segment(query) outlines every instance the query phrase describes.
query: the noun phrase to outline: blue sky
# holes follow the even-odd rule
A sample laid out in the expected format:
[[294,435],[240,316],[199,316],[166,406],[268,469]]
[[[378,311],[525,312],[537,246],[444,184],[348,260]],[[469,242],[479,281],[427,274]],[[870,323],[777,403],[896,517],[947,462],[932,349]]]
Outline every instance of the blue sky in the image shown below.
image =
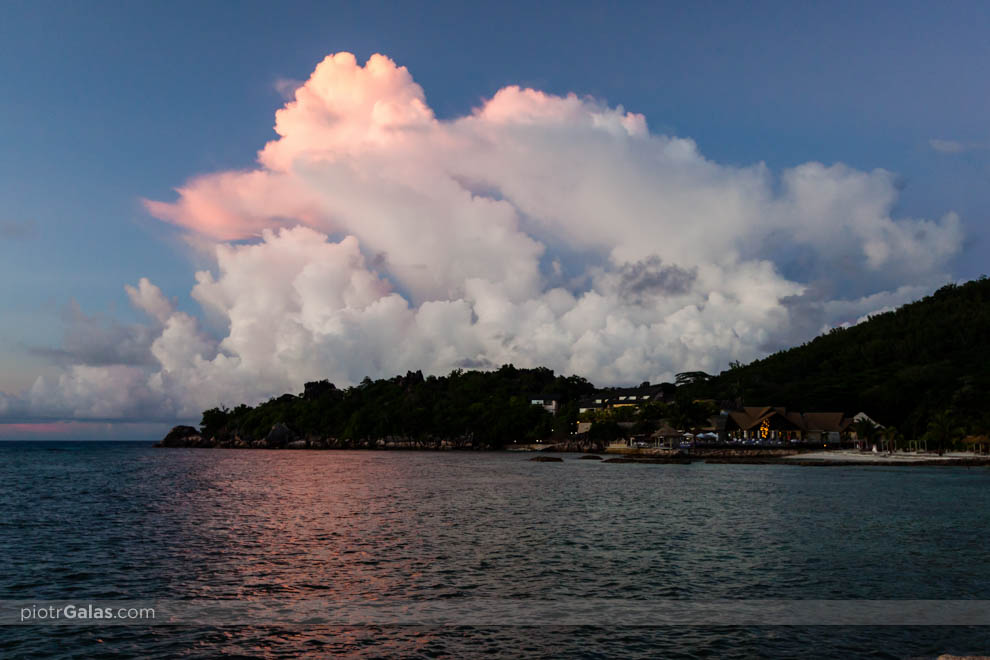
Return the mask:
[[[990,57],[990,7],[985,3],[536,3],[284,3],[91,3],[5,2],[0,9],[0,279],[0,392],[20,393],[39,375],[59,369],[48,350],[62,345],[67,311],[74,301],[84,313],[130,322],[138,319],[122,287],[147,277],[192,314],[199,308],[189,297],[200,258],[186,247],[179,230],[147,215],[140,199],[173,200],[173,189],[197,174],[254,167],[257,150],[273,137],[273,114],[285,102],[277,88],[282,80],[305,80],[328,52],[351,51],[361,62],[377,51],[408,67],[439,119],[465,115],[504,85],[519,84],[554,94],[577,92],[645,116],[651,132],[690,137],[705,157],[727,166],[763,162],[774,172],[810,161],[895,171],[900,194],[893,212],[896,216],[936,218],[951,210],[960,214],[966,232],[963,248],[950,264],[952,277],[966,280],[985,272],[990,200],[990,91],[984,76]],[[932,139],[954,142],[935,150]]]

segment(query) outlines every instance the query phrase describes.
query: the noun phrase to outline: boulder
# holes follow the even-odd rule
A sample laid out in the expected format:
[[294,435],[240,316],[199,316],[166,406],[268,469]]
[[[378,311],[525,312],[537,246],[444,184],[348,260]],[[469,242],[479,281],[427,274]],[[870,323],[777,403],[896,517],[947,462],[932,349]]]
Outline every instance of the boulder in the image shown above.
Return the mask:
[[190,426],[179,425],[172,428],[165,438],[155,445],[159,447],[181,447],[198,446],[202,440],[198,430]]
[[284,423],[280,422],[274,424],[265,439],[266,446],[270,448],[281,448],[298,439],[297,435]]
[[307,441],[303,439],[298,440],[290,441],[285,446],[286,448],[291,449],[307,449]]
[[528,460],[535,462],[563,462],[563,459],[558,457],[544,456],[537,456]]

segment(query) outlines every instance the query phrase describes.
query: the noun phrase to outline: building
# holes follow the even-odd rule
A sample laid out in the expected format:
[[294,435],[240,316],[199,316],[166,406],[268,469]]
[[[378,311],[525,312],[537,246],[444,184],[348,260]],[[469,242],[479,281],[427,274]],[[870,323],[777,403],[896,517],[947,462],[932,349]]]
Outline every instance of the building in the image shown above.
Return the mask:
[[594,398],[587,398],[579,400],[579,406],[578,413],[584,413],[590,411],[602,409],[606,407],[606,400],[600,397]]
[[723,433],[726,439],[731,440],[771,444],[798,442],[839,443],[853,420],[840,412],[811,412],[805,413],[790,411],[783,407],[764,406],[760,407],[747,406],[741,409],[728,412]]
[[559,406],[559,397],[555,395],[545,395],[540,397],[531,399],[531,404],[541,406],[548,412],[554,415],[557,413]]
[[608,408],[633,407],[639,407],[646,403],[654,401],[664,401],[664,386],[658,384],[653,386],[647,383],[637,387],[625,388],[606,388],[598,391],[592,396],[579,401],[579,413]]

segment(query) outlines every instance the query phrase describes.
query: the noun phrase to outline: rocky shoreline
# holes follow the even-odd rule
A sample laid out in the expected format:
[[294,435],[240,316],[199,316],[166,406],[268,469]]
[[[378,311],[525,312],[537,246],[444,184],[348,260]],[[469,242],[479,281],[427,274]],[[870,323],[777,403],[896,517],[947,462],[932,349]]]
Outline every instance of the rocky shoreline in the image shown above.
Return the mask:
[[[243,437],[237,434],[207,437],[193,426],[176,426],[160,441],[152,446],[159,448],[269,449],[331,450],[336,449],[441,450],[491,450],[490,446],[475,446],[469,438],[440,438],[431,436],[424,439],[414,439],[397,436],[351,440],[341,438],[298,434],[282,421],[273,425],[266,437],[254,439]],[[526,446],[525,451],[588,452],[599,452],[604,450],[604,446],[595,443],[570,440],[562,442],[539,445],[539,449]]]
[[[601,459],[602,463],[633,464],[688,464],[699,462],[714,464],[779,465],[830,467],[849,466],[990,467],[990,456],[953,456],[949,457],[921,456],[900,457],[821,453],[802,453],[797,450],[780,448],[740,449],[729,447],[716,447],[673,452],[607,452],[602,456],[602,448],[592,447],[581,443],[569,442],[529,451],[584,454],[575,460]],[[440,442],[428,443],[417,443],[396,439],[377,439],[356,443],[334,438],[300,437],[283,423],[275,423],[265,438],[249,441],[236,435],[230,438],[205,438],[196,428],[189,426],[176,426],[154,447],[171,448],[266,449],[330,450],[335,449],[404,449],[471,450],[470,445]],[[562,457],[538,456],[528,460],[539,462],[563,462]]]

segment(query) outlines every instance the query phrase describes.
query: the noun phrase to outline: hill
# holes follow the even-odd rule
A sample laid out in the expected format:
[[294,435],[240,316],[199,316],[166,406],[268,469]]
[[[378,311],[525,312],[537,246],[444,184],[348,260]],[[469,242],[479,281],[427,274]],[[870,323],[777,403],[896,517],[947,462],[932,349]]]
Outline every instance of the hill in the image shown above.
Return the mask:
[[879,423],[896,426],[909,439],[924,434],[930,420],[939,413],[949,412],[961,431],[985,434],[990,427],[990,280],[985,277],[960,285],[947,285],[929,296],[848,328],[837,328],[801,346],[785,350],[743,366],[736,366],[708,380],[698,379],[688,386],[693,397],[756,404],[781,405],[800,410],[841,410],[850,414],[864,410]]

